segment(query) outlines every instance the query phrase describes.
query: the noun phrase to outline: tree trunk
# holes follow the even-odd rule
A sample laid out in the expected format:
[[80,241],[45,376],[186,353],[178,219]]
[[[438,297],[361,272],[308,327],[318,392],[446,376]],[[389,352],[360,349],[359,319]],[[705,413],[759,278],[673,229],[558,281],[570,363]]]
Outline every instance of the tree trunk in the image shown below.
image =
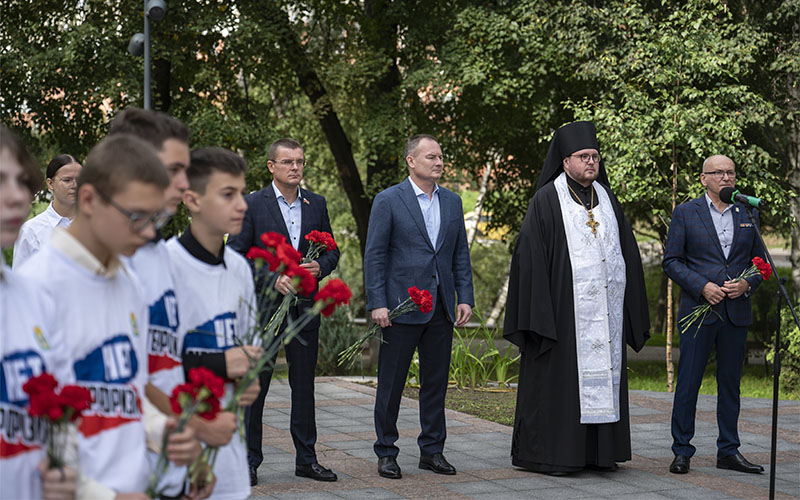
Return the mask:
[[396,16],[397,7],[393,7],[391,1],[383,0],[364,0],[365,19],[360,34],[370,49],[371,57],[381,58],[384,64],[367,87],[365,95],[366,107],[370,111],[365,118],[362,129],[373,134],[366,140],[367,176],[367,189],[370,199],[379,192],[400,181],[405,175],[406,165],[403,156],[406,132],[402,119],[386,119],[394,116],[401,108],[400,103],[401,95],[400,90],[401,74],[397,64],[398,56],[398,24]]
[[473,212],[475,213],[474,221],[467,229],[468,248],[471,249],[476,236],[482,210],[483,201],[487,191],[488,182],[491,172],[493,161],[487,162],[483,173],[478,195]]
[[[674,369],[672,351],[672,341],[674,328],[673,299],[673,283],[670,278],[667,283],[667,295],[666,306],[667,316],[666,347],[665,345],[666,355],[667,385],[668,392],[674,392]],[[671,204],[672,212],[674,212],[676,205],[678,168],[675,143],[673,141],[671,170],[672,172],[672,197]],[[674,125],[677,125],[677,114],[674,117]],[[678,99],[676,95],[675,99],[676,103]]]
[[155,82],[155,91],[154,108],[163,112],[168,113],[171,106],[171,91],[170,87],[171,69],[171,64],[169,60],[161,59],[155,59],[153,63],[153,74]]
[[[790,199],[791,214],[794,218],[794,223],[791,229],[791,250],[790,254],[791,268],[791,279],[795,303],[800,299],[800,193],[800,159],[800,126],[795,122],[788,134],[789,138],[788,143],[788,155],[790,166],[789,182],[792,190],[796,195]],[[800,101],[800,91],[794,90],[792,94],[795,98],[795,102]]]
[[487,327],[494,328],[499,317],[505,307],[507,299],[510,276],[510,267],[506,274],[503,284],[500,289],[494,305],[486,321]]
[[350,203],[352,214],[356,223],[356,228],[361,254],[364,255],[371,202],[367,197],[353,156],[351,144],[332,105],[331,100],[317,73],[304,51],[301,43],[291,24],[288,14],[271,2],[266,2],[249,14],[262,20],[264,25],[273,29],[297,76],[299,86],[308,97],[335,161],[342,185]]

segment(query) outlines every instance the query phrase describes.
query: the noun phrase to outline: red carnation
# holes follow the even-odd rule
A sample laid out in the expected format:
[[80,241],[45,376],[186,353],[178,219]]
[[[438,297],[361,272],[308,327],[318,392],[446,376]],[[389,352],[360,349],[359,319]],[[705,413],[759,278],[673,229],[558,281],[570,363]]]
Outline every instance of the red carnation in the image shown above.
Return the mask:
[[421,290],[414,286],[408,289],[408,292],[412,300],[418,307],[420,312],[427,314],[433,310],[432,296],[430,292],[426,290]]
[[283,244],[286,244],[286,238],[282,234],[275,232],[262,233],[261,238],[262,242],[266,248],[270,248],[274,249],[278,247]]
[[316,302],[321,301],[325,301],[326,305],[319,313],[327,317],[331,315],[338,306],[349,303],[352,293],[346,283],[340,279],[336,278],[330,280],[327,284],[318,291],[314,298]]
[[260,247],[254,246],[249,249],[245,255],[246,258],[252,260],[259,258],[267,260],[271,253]]
[[278,259],[288,267],[293,264],[299,264],[301,260],[302,256],[299,252],[287,243],[283,244],[278,246],[275,250],[275,254]]
[[184,407],[189,405],[196,398],[196,389],[192,384],[184,383],[185,384],[180,384],[174,387],[170,399],[171,409],[176,415],[180,415],[182,412]]
[[23,391],[27,393],[29,397],[29,415],[36,417],[46,417],[56,420],[63,415],[55,389],[57,386],[57,382],[51,374],[45,372],[35,377],[30,378],[23,386]]
[[203,387],[207,388],[215,398],[222,398],[224,395],[224,380],[216,375],[209,369],[202,367],[197,367],[190,370],[188,375],[190,381],[197,391]]
[[[317,285],[317,280],[307,269],[300,266],[296,263],[291,263],[283,273],[293,279],[293,285],[298,292],[303,295],[307,295],[313,292]],[[293,278],[299,278],[296,280]]]
[[92,402],[91,392],[84,387],[73,385],[69,385],[62,388],[58,397],[60,405],[64,408],[71,408],[72,412],[69,420],[74,421],[80,416],[81,412],[89,408]]
[[[210,397],[202,401],[198,408],[204,409],[198,415],[202,418],[206,420],[214,420],[220,411],[221,407],[219,399],[215,397]],[[207,408],[203,408],[204,405]]]
[[252,260],[259,259],[263,259],[268,265],[270,271],[276,271],[280,266],[281,262],[275,255],[268,251],[260,247],[254,247],[251,247],[245,255],[245,257]]
[[54,377],[50,373],[44,372],[37,376],[30,378],[23,386],[23,391],[27,393],[30,396],[38,394],[53,392],[58,384]]
[[768,280],[772,273],[772,269],[769,263],[765,261],[759,257],[755,257],[751,260],[761,274],[763,280]]
[[324,246],[325,250],[328,251],[336,249],[337,245],[333,237],[330,233],[314,230],[307,234],[304,238],[311,243],[315,243]]

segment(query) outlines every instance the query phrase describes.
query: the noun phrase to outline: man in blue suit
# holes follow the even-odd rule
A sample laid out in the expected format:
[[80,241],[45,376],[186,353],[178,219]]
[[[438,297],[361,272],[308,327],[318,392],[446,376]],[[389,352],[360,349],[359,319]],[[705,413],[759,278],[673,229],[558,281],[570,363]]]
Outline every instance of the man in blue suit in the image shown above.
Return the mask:
[[[245,196],[248,207],[240,233],[229,238],[228,245],[244,255],[251,246],[263,246],[259,236],[266,232],[276,232],[285,236],[287,241],[302,254],[306,254],[309,245],[304,236],[314,230],[332,233],[325,198],[299,187],[305,164],[303,149],[299,142],[289,139],[280,139],[272,144],[269,150],[268,168],[273,175],[273,181],[268,187]],[[314,379],[317,360],[320,319],[316,316],[297,336],[285,346],[291,392],[290,432],[296,449],[296,475],[320,481],[337,481],[337,475],[317,462],[315,451],[316,432],[314,396]],[[262,412],[272,373],[271,367],[260,374],[261,392],[256,400],[247,410],[245,418],[251,485],[257,484],[257,469],[262,461]],[[264,287],[273,286],[280,294],[295,293],[288,276],[278,276],[276,280],[255,273],[260,320],[268,320],[277,307],[276,303],[263,303]],[[317,260],[303,265],[320,281],[337,267],[339,256],[338,249],[321,254]],[[290,307],[289,314],[295,319],[313,304],[310,300],[300,297],[298,305]]]
[[[404,154],[410,176],[406,180],[383,191],[375,197],[370,216],[364,263],[367,306],[373,321],[381,326],[384,340],[380,347],[378,366],[378,383],[374,415],[377,439],[373,447],[378,459],[378,475],[394,479],[402,477],[396,458],[400,449],[394,444],[398,438],[397,420],[401,397],[414,351],[419,351],[421,385],[419,399],[421,432],[418,438],[420,453],[419,468],[442,474],[455,474],[457,470],[442,456],[446,434],[444,406],[449,370],[453,325],[462,326],[469,320],[474,305],[471,267],[460,196],[436,184],[443,172],[443,158],[441,148],[433,136],[422,134],[410,137]],[[409,296],[408,289],[413,286],[430,291],[435,309],[427,314],[417,311],[402,316],[390,322],[388,312]]]
[[714,155],[705,160],[700,178],[707,191],[703,196],[676,207],[672,216],[662,265],[664,272],[682,288],[678,318],[684,318],[698,305],[710,303],[715,313],[708,314],[701,325],[692,325],[680,338],[680,357],[672,416],[673,452],[675,456],[669,472],[680,474],[688,472],[695,447],[690,444],[695,428],[696,402],[704,371],[712,348],[716,348],[718,396],[717,415],[719,430],[717,458],[717,468],[760,474],[764,468],[749,462],[737,451],[740,445],[737,426],[740,404],[740,383],[748,326],[752,323],[750,295],[762,280],[760,276],[734,282],[734,278],[751,265],[752,257],[763,256],[756,232],[746,213],[747,208],[739,204],[728,204],[720,200],[720,190],[734,186],[736,173],[733,161],[724,155]]

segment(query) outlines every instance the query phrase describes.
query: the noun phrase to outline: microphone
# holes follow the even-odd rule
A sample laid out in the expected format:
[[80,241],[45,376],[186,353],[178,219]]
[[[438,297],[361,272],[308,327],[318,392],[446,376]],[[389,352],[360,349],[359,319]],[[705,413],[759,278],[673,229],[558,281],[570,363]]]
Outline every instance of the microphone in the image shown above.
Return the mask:
[[737,190],[731,187],[725,187],[720,190],[720,200],[728,204],[730,204],[736,201],[753,206],[757,208],[764,205],[764,201],[759,198],[742,194]]

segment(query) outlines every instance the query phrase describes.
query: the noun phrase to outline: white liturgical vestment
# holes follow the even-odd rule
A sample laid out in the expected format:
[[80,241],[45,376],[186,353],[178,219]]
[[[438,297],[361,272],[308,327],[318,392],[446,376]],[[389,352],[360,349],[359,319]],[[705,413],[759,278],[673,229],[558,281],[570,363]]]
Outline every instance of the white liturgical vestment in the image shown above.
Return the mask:
[[591,226],[587,225],[589,218],[586,208],[572,196],[566,181],[566,174],[562,173],[554,182],[559,198],[572,272],[572,278],[580,403],[582,424],[596,424],[616,422],[620,419],[619,398],[620,379],[623,342],[623,309],[626,281],[626,269],[619,241],[619,229],[614,211],[605,187],[597,182],[592,183],[599,203],[592,210],[596,223],[594,235]]

